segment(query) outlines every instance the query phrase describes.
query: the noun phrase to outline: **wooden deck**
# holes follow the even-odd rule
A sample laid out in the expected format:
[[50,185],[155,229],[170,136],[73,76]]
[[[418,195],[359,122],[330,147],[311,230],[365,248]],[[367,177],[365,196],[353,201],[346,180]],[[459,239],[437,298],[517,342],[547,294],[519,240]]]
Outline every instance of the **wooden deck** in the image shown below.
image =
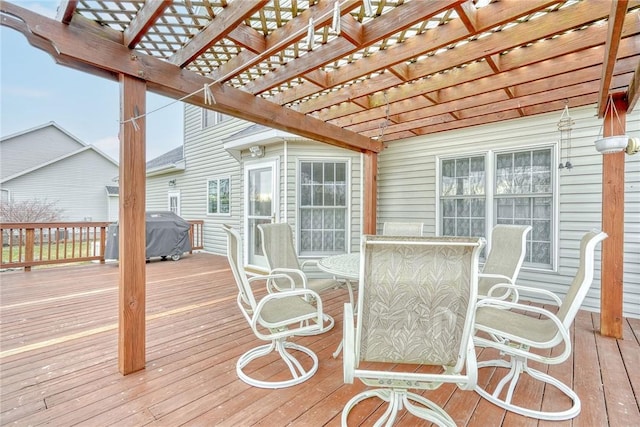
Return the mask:
[[[345,290],[336,290],[322,296],[327,311],[336,318],[336,328],[322,335],[295,339],[317,352],[321,364],[315,376],[301,385],[281,390],[265,390],[249,386],[237,379],[234,366],[240,354],[259,344],[237,309],[235,301],[235,286],[225,257],[194,253],[174,262],[153,261],[147,264],[147,362],[145,370],[123,377],[118,371],[117,329],[118,267],[113,264],[50,268],[25,273],[21,271],[0,273],[1,319],[0,355],[1,371],[1,425],[13,425],[160,426],[197,425],[338,426],[342,408],[349,398],[364,388],[363,384],[344,385],[342,377],[342,359],[330,357],[341,339],[342,305],[348,298]],[[507,413],[483,400],[475,393],[446,385],[425,395],[443,406],[461,426],[640,426],[639,400],[640,391],[640,319],[625,319],[624,340],[603,338],[597,332],[598,315],[581,311],[575,325],[573,359],[550,369],[566,382],[571,383],[582,399],[582,413],[572,421],[546,423]],[[519,399],[534,400],[545,407],[564,403],[556,395],[526,384],[517,394]],[[377,409],[378,402],[372,401],[355,408],[353,424],[372,425],[369,415]],[[266,375],[278,375],[278,368],[271,364],[254,367]],[[399,425],[420,425],[415,417],[406,416],[400,419]],[[488,373],[480,377],[481,383],[492,380]]]

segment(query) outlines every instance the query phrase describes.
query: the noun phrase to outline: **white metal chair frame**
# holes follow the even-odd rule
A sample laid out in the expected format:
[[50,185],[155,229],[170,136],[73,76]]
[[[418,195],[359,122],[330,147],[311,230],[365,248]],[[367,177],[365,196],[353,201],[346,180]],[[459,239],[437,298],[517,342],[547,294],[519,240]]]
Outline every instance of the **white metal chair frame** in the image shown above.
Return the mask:
[[[309,278],[305,270],[317,263],[316,259],[300,261],[296,252],[293,240],[293,233],[290,225],[286,223],[271,223],[269,224],[259,224],[258,227],[261,237],[263,251],[270,269],[270,274],[286,274],[294,283],[294,288],[310,289],[318,293],[344,285],[346,283],[333,278]],[[278,276],[270,279],[270,285],[277,289],[283,286],[289,286],[290,282],[284,281]],[[328,314],[324,313],[325,326],[323,332],[331,329],[334,325],[334,318]],[[350,296],[353,292],[348,282]],[[278,241],[270,241],[274,238]]]
[[[387,409],[375,425],[392,425],[401,409],[406,408],[408,412],[420,418],[445,426],[455,426],[455,422],[443,409],[433,402],[409,389],[429,390],[438,388],[442,383],[456,383],[461,389],[472,390],[477,382],[476,358],[472,338],[477,292],[477,275],[479,254],[484,243],[484,239],[363,236],[361,252],[360,289],[358,301],[358,321],[356,327],[353,307],[350,303],[345,304],[343,339],[344,343],[343,365],[345,383],[353,383],[354,378],[358,378],[367,386],[379,388],[365,391],[354,396],[344,407],[341,419],[342,425],[346,427],[350,411],[360,402],[371,397],[377,397],[389,403]],[[459,347],[452,349],[447,348],[447,356],[441,356],[433,341],[426,339],[407,339],[400,343],[395,341],[395,337],[388,337],[395,349],[402,348],[393,355],[387,353],[387,349],[376,346],[370,333],[371,326],[364,326],[367,316],[364,310],[367,304],[375,304],[379,311],[381,302],[374,299],[382,293],[380,286],[371,278],[368,263],[371,252],[384,246],[390,248],[397,258],[384,278],[398,285],[410,287],[409,298],[417,298],[425,281],[432,281],[434,290],[449,287],[448,291],[456,294],[457,312],[448,311],[447,306],[437,305],[436,312],[450,319],[456,319],[455,340],[459,340]],[[415,373],[410,370],[400,371],[389,371],[358,368],[361,361],[387,362],[392,364],[403,363],[442,366],[443,373]],[[413,320],[422,318],[426,322],[438,317],[429,317],[418,310],[411,310],[401,304],[398,309],[389,309],[389,319],[399,317],[403,327],[410,325],[409,329],[441,331],[440,324],[430,323],[432,328],[424,328]],[[442,267],[445,262],[449,262],[447,271],[454,271],[461,276],[452,285],[453,279],[443,280],[439,272],[428,278],[412,268],[416,265],[426,269]],[[427,256],[417,251],[412,266],[401,266],[406,260],[406,249],[420,247],[425,252],[431,250]],[[447,261],[440,255],[425,258],[438,251],[450,253]],[[363,342],[367,342],[369,359],[362,352]],[[376,359],[375,351],[381,352],[383,360]],[[374,314],[371,321],[375,323],[381,319]],[[455,334],[449,335],[446,331],[440,335],[450,337]],[[427,360],[426,354],[432,355],[434,359]],[[414,308],[426,306],[422,298],[422,303]],[[400,277],[391,275],[400,270]],[[419,357],[413,352],[417,345]],[[371,264],[381,264],[372,258]],[[389,282],[381,286],[388,290]],[[371,347],[378,347],[372,354]],[[427,265],[426,259],[433,261]],[[409,275],[415,279],[406,279]],[[446,357],[446,363],[440,357]]]
[[[297,335],[321,333],[325,331],[322,326],[323,312],[322,302],[318,294],[312,290],[295,288],[292,279],[284,274],[247,277],[242,260],[242,247],[239,234],[231,227],[225,224],[223,228],[228,236],[228,244],[227,253],[232,272],[238,288],[237,305],[258,339],[271,342],[252,349],[243,354],[236,363],[236,371],[239,378],[250,385],[263,388],[282,388],[292,386],[305,381],[315,374],[318,368],[318,358],[312,350],[301,345],[287,341],[287,338]],[[244,372],[244,368],[254,360],[276,351],[291,372],[291,379],[279,381],[269,381],[254,378]],[[254,281],[267,281],[267,294],[258,301],[255,297],[251,285]],[[277,278],[291,281],[291,289],[276,289],[269,286],[269,280]],[[312,366],[307,370],[289,350],[294,350],[305,354],[312,360]]]
[[[594,269],[594,255],[596,246],[607,237],[606,233],[595,230],[585,234],[581,241],[580,266],[564,301],[552,292],[543,289],[513,285],[507,285],[510,289],[552,299],[558,307],[558,312],[554,313],[540,307],[488,298],[479,301],[476,317],[476,330],[487,334],[488,338],[476,334],[474,340],[475,346],[499,349],[502,358],[477,363],[479,368],[507,368],[508,372],[500,381],[492,393],[478,385],[475,390],[487,400],[507,410],[529,417],[545,420],[565,420],[573,418],[580,413],[581,405],[578,395],[569,387],[555,378],[528,365],[529,360],[546,364],[561,364],[571,355],[572,349],[569,331],[575,317],[593,281]],[[565,410],[555,411],[545,411],[517,405],[512,402],[513,395],[521,374],[527,374],[535,379],[556,387],[571,400],[571,407]],[[560,354],[553,356],[542,356],[529,349],[552,349],[563,343],[565,347]],[[534,313],[535,317],[528,315],[524,312]],[[506,393],[502,390],[508,385]]]
[[525,258],[526,252],[527,235],[533,227],[526,225],[497,224],[492,230],[491,249],[487,255],[483,268],[479,275],[478,288],[479,298],[488,297],[504,300],[509,299],[516,303],[519,297],[517,289],[509,286],[514,285]]

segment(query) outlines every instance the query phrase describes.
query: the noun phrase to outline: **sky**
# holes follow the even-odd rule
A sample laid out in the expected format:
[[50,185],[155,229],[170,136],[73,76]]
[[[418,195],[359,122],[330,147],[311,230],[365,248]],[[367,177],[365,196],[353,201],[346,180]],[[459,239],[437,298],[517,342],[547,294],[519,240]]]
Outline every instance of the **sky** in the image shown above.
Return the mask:
[[[83,142],[94,146],[117,162],[119,158],[119,84],[114,81],[56,64],[50,55],[30,45],[22,34],[10,28],[0,26],[0,138],[30,129],[52,121]],[[183,144],[183,103],[147,91],[146,158],[150,160]],[[59,0],[32,1],[10,0],[15,4],[54,19]]]

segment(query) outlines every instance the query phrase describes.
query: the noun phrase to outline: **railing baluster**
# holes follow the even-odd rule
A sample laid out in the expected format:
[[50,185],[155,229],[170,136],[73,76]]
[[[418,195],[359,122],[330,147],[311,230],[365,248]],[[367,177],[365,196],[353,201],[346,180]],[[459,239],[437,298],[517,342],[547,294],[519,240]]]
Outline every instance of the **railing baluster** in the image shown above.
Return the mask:
[[[69,262],[98,260],[103,264],[106,242],[106,232],[109,222],[98,222],[92,223],[82,222],[80,223],[0,223],[0,243],[4,249],[0,264],[1,268],[22,267],[27,271],[33,266]],[[87,245],[86,249],[82,245]]]

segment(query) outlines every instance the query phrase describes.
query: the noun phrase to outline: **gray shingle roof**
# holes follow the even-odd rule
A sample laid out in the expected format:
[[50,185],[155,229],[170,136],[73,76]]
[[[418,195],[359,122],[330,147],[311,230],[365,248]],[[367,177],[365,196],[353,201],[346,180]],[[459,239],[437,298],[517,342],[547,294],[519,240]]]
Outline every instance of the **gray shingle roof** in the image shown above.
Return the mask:
[[178,147],[151,160],[146,163],[146,168],[149,169],[156,168],[161,166],[174,164],[184,158],[182,145]]

